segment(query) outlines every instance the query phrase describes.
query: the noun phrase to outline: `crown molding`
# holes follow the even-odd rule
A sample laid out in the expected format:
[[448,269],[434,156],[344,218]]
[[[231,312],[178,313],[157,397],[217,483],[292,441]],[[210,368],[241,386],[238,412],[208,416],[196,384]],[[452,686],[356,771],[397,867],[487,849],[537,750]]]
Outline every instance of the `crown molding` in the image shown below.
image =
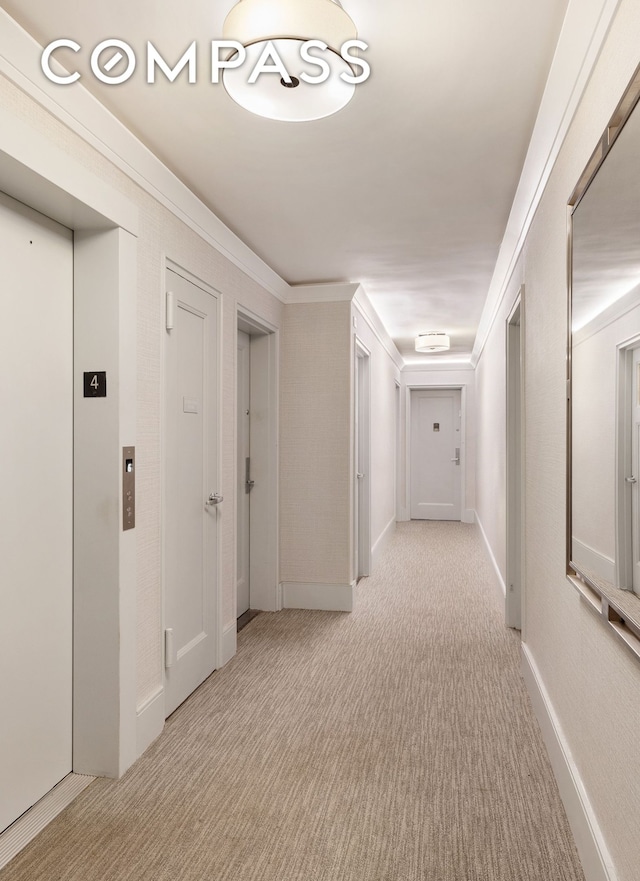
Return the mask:
[[231,262],[282,302],[287,302],[290,286],[217,217],[204,203],[104,106],[79,83],[69,87],[55,85],[43,75],[40,65],[42,47],[0,7],[0,73],[90,145]]
[[353,300],[360,286],[356,283],[328,283],[290,285],[286,304],[296,304],[330,302],[349,302]]
[[477,364],[509,288],[510,281],[515,270],[536,211],[606,38],[619,4],[621,0],[570,0],[525,160],[479,325],[471,360],[473,365]]
[[405,364],[402,370],[403,374],[427,372],[449,372],[472,371],[476,368],[470,360],[466,361],[446,361],[440,360],[436,361],[434,357],[435,360],[419,364]]
[[360,314],[367,323],[378,340],[400,372],[404,368],[405,362],[403,357],[396,346],[370,300],[363,286],[359,285],[355,294],[353,302]]

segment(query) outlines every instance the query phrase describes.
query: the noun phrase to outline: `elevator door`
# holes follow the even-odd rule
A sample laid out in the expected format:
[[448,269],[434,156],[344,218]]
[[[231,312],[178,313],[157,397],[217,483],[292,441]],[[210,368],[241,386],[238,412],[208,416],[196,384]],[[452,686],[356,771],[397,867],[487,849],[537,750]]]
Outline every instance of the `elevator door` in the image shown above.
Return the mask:
[[0,497],[0,703],[0,831],[6,828],[72,770],[72,577],[73,447],[72,369],[73,348],[73,247],[71,231],[0,194],[0,236],[3,268],[2,317],[0,324],[0,472],[3,476]]

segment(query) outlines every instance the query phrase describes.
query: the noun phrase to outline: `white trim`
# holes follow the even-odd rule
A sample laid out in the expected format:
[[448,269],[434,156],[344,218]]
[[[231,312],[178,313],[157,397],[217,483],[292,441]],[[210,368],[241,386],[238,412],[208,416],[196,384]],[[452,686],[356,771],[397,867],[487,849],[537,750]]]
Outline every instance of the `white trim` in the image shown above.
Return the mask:
[[463,511],[462,518],[462,522],[469,524],[472,524],[476,522],[476,514],[475,510],[471,509],[467,509]]
[[17,820],[0,835],[0,870],[4,867],[84,790],[95,778],[91,776],[81,775],[71,773],[62,780],[30,809]]
[[520,179],[509,217],[480,321],[471,358],[473,366],[478,363],[494,323],[498,317],[535,214],[609,30],[620,0],[571,0],[556,49]]
[[613,585],[615,582],[615,561],[573,536],[572,539],[572,561],[581,569],[591,571],[601,578]]
[[524,409],[525,399],[524,367],[525,289],[524,283],[520,288],[505,324],[506,381],[505,412],[506,437],[505,441],[506,457],[505,470],[506,502],[505,547],[506,551],[505,578],[509,588],[505,595],[505,620],[508,627],[522,630],[523,622],[524,549],[525,545],[524,513],[525,509],[524,449],[525,437]]
[[371,558],[372,570],[376,566],[380,558],[386,550],[391,540],[396,529],[396,518],[394,515],[373,545],[371,551]]
[[326,302],[352,302],[360,286],[358,283],[322,283],[320,284],[302,284],[290,286],[289,292],[286,300],[287,304],[302,304]]
[[349,584],[334,584],[312,583],[285,582],[281,583],[283,599],[283,608],[296,609],[351,612],[353,608],[355,583]]
[[137,757],[141,756],[148,747],[163,731],[165,719],[164,689],[160,687],[153,695],[144,702],[137,712]]
[[235,621],[233,624],[223,630],[222,637],[222,641],[219,667],[224,666],[233,658],[237,651],[237,625]]
[[[43,48],[1,8],[0,10],[0,44],[2,51],[0,58],[0,73],[90,145],[231,262],[280,300],[286,303],[289,293],[289,285],[228,228],[222,221],[107,109],[78,82],[70,89],[60,88],[42,76],[37,61]],[[24,141],[25,146],[35,141],[32,137]],[[49,149],[38,142],[38,150]]]
[[630,291],[608,306],[585,325],[572,332],[572,349],[576,347],[618,320],[640,305],[640,285],[637,285]]
[[496,584],[498,589],[497,594],[500,600],[501,606],[504,606],[506,594],[506,585],[503,577],[501,573],[496,559],[482,524],[476,512],[476,516],[475,518],[484,542],[486,550],[493,567],[497,579]]
[[476,368],[469,360],[459,361],[440,359],[435,356],[430,356],[434,359],[420,363],[414,363],[405,361],[402,369],[402,373],[452,371],[468,371],[473,372]]
[[615,867],[566,738],[530,649],[523,643],[522,650],[521,670],[538,721],[575,841],[585,876],[588,881],[618,881]]
[[[137,208],[72,161],[68,155],[39,138],[5,111],[0,111],[0,189],[74,230],[74,358],[77,367],[74,388],[74,717],[73,768],[79,773],[118,776],[136,759],[135,638],[136,530],[121,532],[121,447],[136,444],[136,250]],[[111,376],[111,390],[106,403],[87,418],[81,390],[81,371],[98,359]],[[116,499],[106,523],[95,501],[103,497]],[[109,465],[95,470],[96,454]],[[0,38],[4,31],[5,13],[0,9]],[[102,716],[96,716],[96,705],[101,707]]]
[[359,285],[355,293],[352,301],[361,316],[365,321],[378,341],[400,371],[405,367],[405,361],[382,322],[378,314],[370,300],[363,286]]
[[[238,303],[236,307],[236,326],[249,325],[258,335],[252,335],[251,345],[252,403],[258,389],[259,408],[267,415],[257,423],[252,424],[252,448],[256,443],[256,435],[259,431],[256,449],[260,451],[259,459],[266,467],[266,479],[254,488],[251,515],[252,527],[250,573],[251,608],[266,611],[279,611],[279,433],[279,367],[280,331],[277,326]],[[234,475],[239,467],[237,458],[237,353],[234,349]],[[237,533],[234,537],[234,560],[237,554]],[[237,497],[234,506],[234,523],[237,518]],[[254,528],[256,523],[261,524],[260,529]]]
[[70,159],[67,153],[48,142],[44,147],[42,139],[35,137],[32,129],[4,108],[0,108],[0,170],[3,192],[64,225],[71,229],[107,229],[119,227],[134,235],[138,234],[138,209],[133,203]]
[[633,588],[634,567],[633,502],[633,493],[625,492],[626,485],[625,476],[632,474],[633,444],[632,406],[634,381],[633,368],[634,352],[640,341],[640,334],[616,345],[616,444],[615,467],[616,478],[615,493],[615,548],[614,579],[606,578],[618,588]]
[[[353,398],[354,402],[352,427],[353,433],[353,524],[354,528],[353,541],[355,575],[356,579],[370,576],[372,562],[371,555],[371,464],[371,352],[355,333],[353,343],[354,356],[353,361]],[[364,478],[357,480],[357,465],[363,468]],[[354,430],[357,422],[359,431]]]

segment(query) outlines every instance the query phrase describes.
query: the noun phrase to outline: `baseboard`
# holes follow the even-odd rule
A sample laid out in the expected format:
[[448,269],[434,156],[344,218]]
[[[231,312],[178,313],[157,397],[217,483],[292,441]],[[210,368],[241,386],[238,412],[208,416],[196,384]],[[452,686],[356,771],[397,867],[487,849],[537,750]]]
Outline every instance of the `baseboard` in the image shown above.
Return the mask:
[[534,659],[528,647],[522,644],[522,672],[543,737],[584,871],[586,881],[617,881],[617,874],[569,747]]
[[611,584],[615,584],[615,562],[603,554],[584,543],[573,537],[572,540],[572,561],[582,569],[590,571]]
[[223,631],[220,662],[220,666],[223,666],[229,662],[235,655],[237,651],[237,626],[235,621],[233,624],[228,627]]
[[20,817],[0,835],[0,869],[6,865],[85,789],[95,778],[91,776],[70,773],[31,808]]
[[475,516],[475,520],[479,528],[485,544],[485,547],[495,572],[497,590],[501,605],[504,606],[506,598],[506,585],[494,555],[492,549],[480,520],[476,512]]
[[472,524],[476,522],[476,514],[475,510],[471,509],[466,509],[463,513],[462,518],[462,522]]
[[282,582],[283,608],[289,608],[315,610],[352,612],[353,608],[354,584],[334,584]]
[[372,569],[375,567],[380,557],[384,552],[396,529],[396,519],[394,516],[389,522],[381,534],[372,547],[371,552],[371,565]]
[[137,711],[136,750],[137,757],[141,756],[150,745],[163,731],[165,719],[164,689],[160,687],[159,691],[146,701]]

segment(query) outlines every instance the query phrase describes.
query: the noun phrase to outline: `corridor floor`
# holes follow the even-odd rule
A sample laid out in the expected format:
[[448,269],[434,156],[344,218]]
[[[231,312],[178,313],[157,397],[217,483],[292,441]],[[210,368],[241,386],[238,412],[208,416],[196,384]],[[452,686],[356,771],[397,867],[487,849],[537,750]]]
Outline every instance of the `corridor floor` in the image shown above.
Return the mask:
[[259,616],[239,634],[238,656],[214,675],[168,720],[164,733],[119,782],[97,780],[0,874],[2,881],[378,881],[585,881],[519,669],[519,636],[506,628],[477,527],[458,523],[414,522],[400,524],[375,574],[359,583],[353,614],[291,610]]

